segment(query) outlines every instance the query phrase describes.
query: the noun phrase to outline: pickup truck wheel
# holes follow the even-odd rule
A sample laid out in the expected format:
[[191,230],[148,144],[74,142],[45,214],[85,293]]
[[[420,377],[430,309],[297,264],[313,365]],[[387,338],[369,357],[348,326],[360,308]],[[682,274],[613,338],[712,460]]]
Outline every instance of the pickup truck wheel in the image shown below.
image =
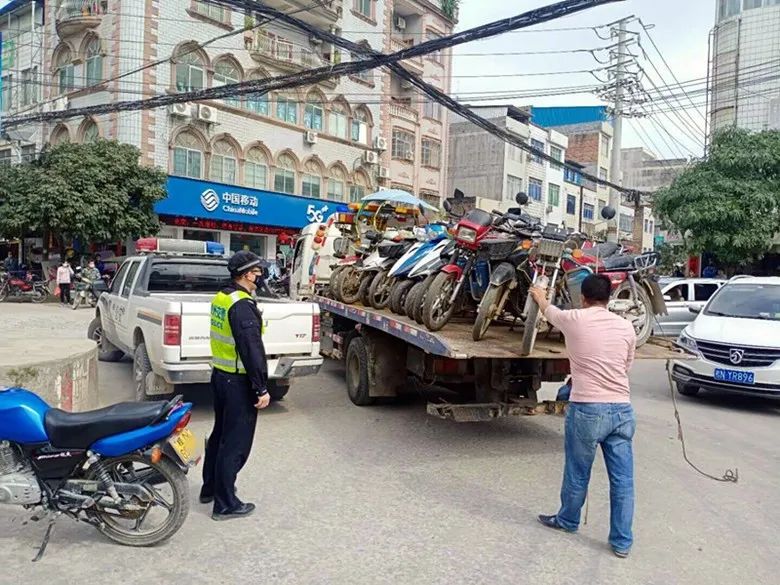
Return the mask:
[[98,349],[98,357],[99,361],[110,362],[118,362],[123,356],[123,352],[110,346],[104,338],[102,330],[102,326],[100,318],[96,317],[91,322],[88,328],[87,337],[96,342]]
[[146,382],[147,376],[152,370],[151,364],[144,343],[140,343],[136,348],[134,354],[133,370],[135,386],[136,401],[146,401],[154,398],[147,393],[147,386]]
[[367,406],[373,404],[375,399],[369,396],[369,390],[368,353],[365,341],[359,336],[352,339],[347,349],[346,362],[346,382],[348,395],[353,404],[360,406]]
[[290,388],[290,384],[282,384],[277,380],[268,380],[267,386],[267,390],[270,396],[271,401],[275,402],[280,401],[286,396]]
[[678,393],[684,396],[693,397],[698,395],[700,388],[696,386],[689,385],[685,385],[678,383],[676,383]]

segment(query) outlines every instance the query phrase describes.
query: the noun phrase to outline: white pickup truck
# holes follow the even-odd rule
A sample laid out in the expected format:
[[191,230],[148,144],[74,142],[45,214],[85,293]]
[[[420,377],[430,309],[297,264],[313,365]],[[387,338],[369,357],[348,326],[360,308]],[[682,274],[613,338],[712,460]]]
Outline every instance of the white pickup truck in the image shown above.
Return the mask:
[[[174,385],[206,383],[210,380],[210,304],[214,295],[229,282],[226,258],[214,255],[150,253],[127,258],[116,273],[108,292],[101,295],[96,308],[96,316],[89,326],[88,336],[97,342],[100,361],[118,361],[125,355],[132,356],[136,398],[141,401],[156,395],[172,393]],[[315,303],[291,301],[287,299],[261,296],[257,300],[264,322],[263,340],[268,361],[269,389],[272,399],[280,399],[289,391],[290,378],[318,373],[323,360],[320,354],[320,309]]]

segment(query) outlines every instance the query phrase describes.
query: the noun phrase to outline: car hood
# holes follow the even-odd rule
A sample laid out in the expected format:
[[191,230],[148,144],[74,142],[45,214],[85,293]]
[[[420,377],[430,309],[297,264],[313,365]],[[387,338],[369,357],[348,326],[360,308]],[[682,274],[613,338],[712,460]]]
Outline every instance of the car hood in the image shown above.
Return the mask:
[[775,348],[780,347],[780,321],[723,317],[719,316],[710,316],[702,313],[686,328],[685,333],[697,340],[727,344]]

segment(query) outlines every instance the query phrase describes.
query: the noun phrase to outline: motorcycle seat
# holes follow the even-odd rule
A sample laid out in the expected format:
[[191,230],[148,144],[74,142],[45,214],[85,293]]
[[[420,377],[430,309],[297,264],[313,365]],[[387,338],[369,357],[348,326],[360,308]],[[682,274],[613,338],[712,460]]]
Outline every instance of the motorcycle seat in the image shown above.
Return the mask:
[[589,249],[584,250],[591,256],[598,256],[602,258],[606,258],[616,254],[620,247],[619,243],[611,242],[604,242],[596,245]]
[[52,446],[63,449],[87,449],[99,439],[148,426],[162,415],[167,404],[166,400],[140,403],[130,402],[119,403],[108,407],[90,411],[73,413],[54,408],[47,411],[44,420],[46,431]]
[[634,265],[635,255],[615,255],[603,259],[603,267],[607,270],[612,270],[626,268],[632,268]]

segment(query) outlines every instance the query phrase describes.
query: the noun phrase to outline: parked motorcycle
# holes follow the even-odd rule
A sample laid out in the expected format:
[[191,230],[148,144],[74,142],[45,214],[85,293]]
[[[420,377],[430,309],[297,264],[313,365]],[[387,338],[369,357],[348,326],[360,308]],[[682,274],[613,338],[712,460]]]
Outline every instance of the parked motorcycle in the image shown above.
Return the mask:
[[169,401],[117,404],[94,411],[74,413],[52,408],[32,392],[18,387],[0,391],[0,503],[27,507],[41,507],[49,519],[49,526],[35,561],[42,557],[55,521],[62,514],[93,525],[112,541],[128,546],[151,546],[170,538],[183,525],[188,513],[190,492],[186,476],[187,470],[198,462],[198,442],[187,426],[190,420],[192,405],[178,396]]
[[75,284],[75,289],[71,307],[74,311],[83,305],[88,305],[92,308],[96,307],[100,295],[108,290],[108,286],[106,282],[107,277],[102,277],[96,280],[90,280],[78,274]]
[[0,273],[0,303],[10,298],[28,298],[34,303],[41,303],[45,301],[49,295],[49,291],[45,282],[41,280],[36,280],[31,273],[27,273],[23,279],[17,276],[11,276],[8,272]]
[[413,267],[408,276],[408,280],[414,283],[407,293],[404,301],[403,314],[423,325],[423,309],[426,294],[442,267],[449,263],[456,244],[451,238],[439,242]]

